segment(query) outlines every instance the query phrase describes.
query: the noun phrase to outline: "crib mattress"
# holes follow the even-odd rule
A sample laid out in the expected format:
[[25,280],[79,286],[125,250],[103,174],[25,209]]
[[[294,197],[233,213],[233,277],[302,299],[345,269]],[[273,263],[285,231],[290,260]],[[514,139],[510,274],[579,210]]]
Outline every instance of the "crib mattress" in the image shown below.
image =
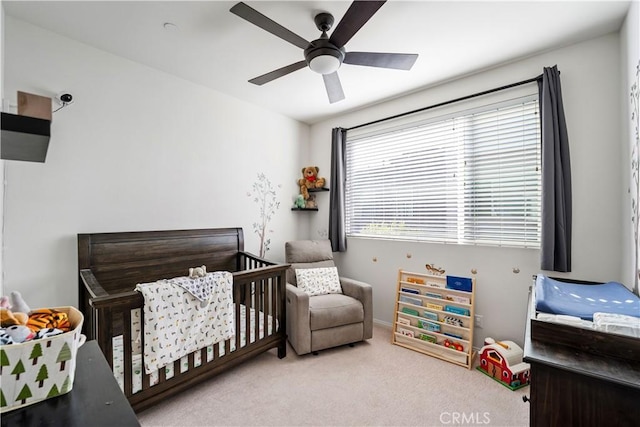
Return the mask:
[[598,312],[619,314],[631,316],[640,317],[640,299],[621,283],[615,282],[593,285],[588,285],[558,281],[541,274],[537,275],[535,295],[536,310],[540,312],[578,317],[582,319],[592,321],[594,313]]
[[[113,369],[114,375],[121,389],[124,391],[124,348],[122,335],[112,337],[113,353]],[[134,342],[132,346],[133,348],[132,361],[132,393],[136,393],[142,390],[142,377],[144,370],[142,363],[142,357],[139,344]],[[235,330],[240,333],[240,347],[247,345],[246,322],[246,307],[240,304],[240,325]],[[132,320],[132,336],[137,337],[140,333],[139,310],[138,308],[137,313],[133,313]],[[264,324],[264,313],[259,310],[259,324],[258,339],[262,339],[265,335]],[[275,333],[272,316],[267,315],[267,336]],[[165,369],[165,377],[168,379],[174,376],[174,364],[172,363],[161,369]],[[185,373],[188,369],[188,359],[187,356],[180,358],[180,371]],[[206,362],[210,362],[214,358],[213,345],[206,347]],[[200,352],[194,352],[194,366],[199,366],[203,363]],[[157,384],[159,378],[158,371],[155,371],[150,374],[150,384],[153,385]],[[255,316],[256,310],[250,307],[250,324],[255,326]],[[252,330],[249,336],[249,344],[256,341],[256,332]],[[235,336],[230,339],[230,352],[235,351]],[[219,345],[219,357],[225,356],[225,350],[224,345]],[[278,322],[276,321],[276,330],[278,327]]]

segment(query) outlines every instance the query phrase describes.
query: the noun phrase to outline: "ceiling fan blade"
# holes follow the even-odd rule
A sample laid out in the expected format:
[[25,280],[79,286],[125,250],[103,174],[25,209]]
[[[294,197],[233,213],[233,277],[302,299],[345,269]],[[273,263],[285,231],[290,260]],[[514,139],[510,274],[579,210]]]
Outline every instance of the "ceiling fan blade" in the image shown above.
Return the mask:
[[339,47],[343,47],[378,10],[386,1],[370,1],[354,1],[344,15],[341,20],[335,28],[330,38],[331,43]]
[[330,103],[334,103],[343,100],[345,98],[341,83],[337,72],[329,74],[323,74],[323,78]]
[[343,61],[345,63],[353,65],[357,65],[404,70],[410,70],[419,56],[416,54],[387,53],[364,52],[347,52]]
[[302,60],[302,61],[297,62],[265,74],[249,80],[249,82],[258,85],[262,85],[276,79],[284,76],[298,70],[306,67],[307,65],[306,61]]
[[301,37],[252,8],[244,3],[240,2],[233,6],[229,11],[244,19],[280,38],[293,44],[303,49],[307,48],[310,43]]

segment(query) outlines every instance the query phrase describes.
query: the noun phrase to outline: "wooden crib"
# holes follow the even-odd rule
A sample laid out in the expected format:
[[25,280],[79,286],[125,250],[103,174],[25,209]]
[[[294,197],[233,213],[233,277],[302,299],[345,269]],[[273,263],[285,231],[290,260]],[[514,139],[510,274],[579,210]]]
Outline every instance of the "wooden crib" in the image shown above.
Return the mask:
[[[97,341],[134,410],[139,411],[274,347],[279,358],[286,357],[285,306],[286,264],[272,263],[244,251],[243,232],[241,228],[211,229],[110,233],[78,234],[79,306],[85,317],[83,332],[88,338]],[[132,289],[138,284],[187,275],[189,268],[206,265],[208,271],[229,271],[233,273],[233,293],[236,334],[231,339],[198,350],[153,373],[144,373],[144,345],[143,296]]]

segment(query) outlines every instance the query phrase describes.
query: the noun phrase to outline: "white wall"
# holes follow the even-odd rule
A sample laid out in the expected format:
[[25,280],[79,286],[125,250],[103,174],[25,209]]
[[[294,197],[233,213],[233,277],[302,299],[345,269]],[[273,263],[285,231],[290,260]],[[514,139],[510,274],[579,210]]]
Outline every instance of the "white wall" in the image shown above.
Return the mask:
[[[562,89],[570,143],[573,183],[573,273],[553,275],[593,280],[621,280],[621,233],[620,224],[622,197],[620,163],[623,147],[620,128],[621,101],[618,76],[620,65],[618,33],[606,36],[532,57],[462,79],[450,82],[407,96],[317,124],[311,127],[311,157],[326,170],[330,168],[330,128],[337,126],[348,128],[359,124],[537,76],[542,73],[543,67],[557,64],[561,72]],[[540,272],[538,250],[349,239],[347,252],[336,256],[342,274],[371,283],[374,287],[374,319],[390,323],[392,319],[398,268],[425,272],[424,263],[431,263],[444,267],[449,274],[470,276],[473,268],[477,269],[476,313],[484,316],[484,329],[476,329],[475,342],[477,346],[487,335],[499,339],[511,339],[522,344],[526,314],[526,304],[532,275]],[[328,210],[322,207],[311,229],[327,229]],[[519,268],[520,274],[513,273],[513,268]]]
[[[4,271],[4,267],[3,263],[4,255],[4,186],[5,161],[0,159],[0,295],[5,295],[3,283]],[[4,22],[5,18],[4,9],[4,5],[0,2],[0,110],[2,110],[1,103],[4,98]]]
[[632,183],[631,172],[631,155],[635,141],[635,130],[631,116],[632,112],[629,98],[632,85],[638,82],[638,66],[640,59],[640,4],[637,0],[631,3],[629,11],[620,32],[621,44],[620,48],[621,56],[621,95],[623,100],[620,118],[621,119],[622,141],[628,141],[627,146],[623,148],[621,161],[622,181],[621,188],[625,190],[623,200],[621,223],[623,230],[621,245],[622,245],[623,279],[625,283],[634,284],[637,279],[635,259],[638,250],[635,246],[632,221],[631,196],[632,192],[639,193],[636,185]]
[[307,232],[300,229],[299,216],[290,210],[300,166],[307,158],[309,127],[293,120],[63,37],[8,16],[5,22],[5,93],[15,96],[17,89],[50,97],[66,89],[74,96],[74,103],[54,114],[51,139],[46,163],[6,162],[7,178],[5,216],[5,292],[20,290],[30,306],[76,305],[77,301],[77,233],[222,227],[244,227],[246,249],[258,254],[259,244],[251,224],[259,219],[257,206],[248,195],[259,172],[264,172],[276,188],[281,205],[270,225],[271,250],[266,257],[277,260],[284,259],[284,242]]

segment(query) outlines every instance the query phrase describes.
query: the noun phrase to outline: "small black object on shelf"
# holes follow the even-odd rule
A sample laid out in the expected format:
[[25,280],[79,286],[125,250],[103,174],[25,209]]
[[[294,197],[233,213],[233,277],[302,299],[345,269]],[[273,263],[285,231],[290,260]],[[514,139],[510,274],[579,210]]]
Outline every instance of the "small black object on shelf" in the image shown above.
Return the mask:
[[322,188],[310,188],[309,187],[308,192],[317,192],[330,191],[330,189],[325,187],[320,187]]
[[318,208],[291,208],[292,211],[318,211]]

